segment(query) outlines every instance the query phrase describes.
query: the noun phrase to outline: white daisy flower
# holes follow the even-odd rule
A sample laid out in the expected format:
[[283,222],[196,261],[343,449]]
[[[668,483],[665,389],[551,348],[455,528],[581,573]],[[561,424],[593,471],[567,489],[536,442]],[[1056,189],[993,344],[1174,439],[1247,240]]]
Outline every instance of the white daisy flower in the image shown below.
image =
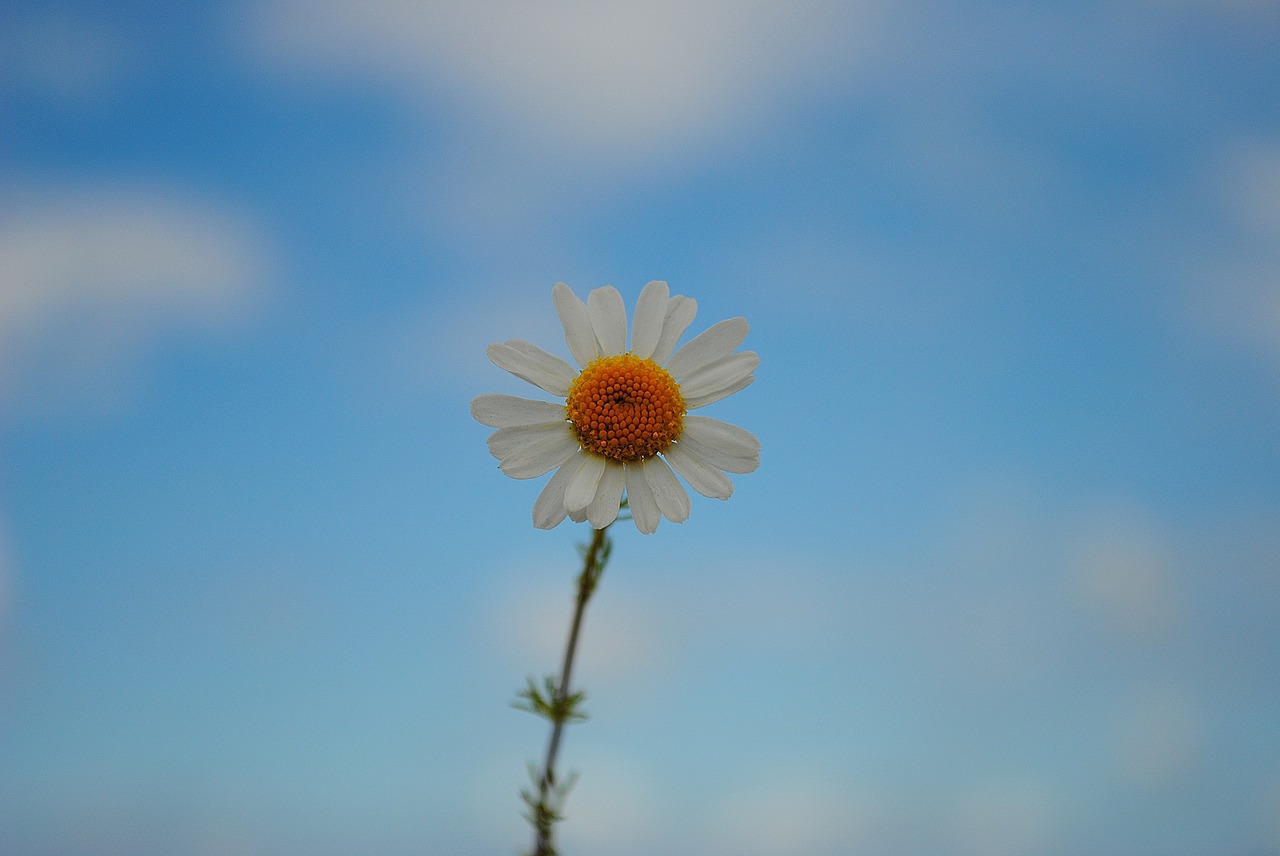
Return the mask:
[[752,383],[759,358],[753,351],[735,351],[748,334],[748,322],[741,316],[718,323],[676,350],[676,343],[695,317],[696,301],[680,295],[670,296],[667,283],[655,280],[644,287],[637,302],[628,351],[626,310],[621,295],[611,285],[591,291],[585,304],[564,282],[555,285],[552,298],[565,331],[566,342],[579,370],[527,341],[512,340],[488,346],[487,354],[496,365],[564,401],[549,402],[504,395],[481,395],[472,400],[471,413],[478,422],[497,429],[487,443],[505,475],[524,480],[555,471],[533,506],[534,526],[549,530],[568,518],[601,529],[615,522],[624,493],[637,528],[646,535],[655,532],[662,516],[678,523],[687,519],[692,505],[675,472],[703,496],[727,500],[734,488],[726,473],[749,473],[758,467],[760,444],[751,433],[725,422],[687,413],[730,396]]

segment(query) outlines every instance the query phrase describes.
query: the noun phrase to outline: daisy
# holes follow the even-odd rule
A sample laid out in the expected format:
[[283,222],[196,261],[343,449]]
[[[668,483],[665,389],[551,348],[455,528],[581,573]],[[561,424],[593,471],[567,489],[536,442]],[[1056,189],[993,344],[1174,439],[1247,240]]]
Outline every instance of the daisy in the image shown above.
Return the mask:
[[646,284],[638,297],[628,350],[626,309],[620,294],[612,285],[592,290],[584,303],[564,282],[553,287],[552,297],[577,369],[530,343],[514,339],[488,346],[487,355],[497,366],[563,400],[556,403],[504,395],[480,395],[471,402],[471,413],[478,422],[497,429],[487,441],[504,474],[517,479],[535,478],[556,470],[533,505],[533,522],[538,528],[551,529],[567,518],[602,529],[615,522],[624,493],[637,528],[646,535],[655,532],[662,516],[680,524],[690,515],[691,502],[675,473],[703,496],[727,500],[734,488],[726,473],[749,473],[758,467],[760,444],[752,434],[731,424],[688,413],[748,387],[760,359],[754,351],[734,351],[746,338],[749,324],[741,316],[718,323],[676,350],[676,343],[695,317],[696,301],[680,295],[670,296],[665,281]]

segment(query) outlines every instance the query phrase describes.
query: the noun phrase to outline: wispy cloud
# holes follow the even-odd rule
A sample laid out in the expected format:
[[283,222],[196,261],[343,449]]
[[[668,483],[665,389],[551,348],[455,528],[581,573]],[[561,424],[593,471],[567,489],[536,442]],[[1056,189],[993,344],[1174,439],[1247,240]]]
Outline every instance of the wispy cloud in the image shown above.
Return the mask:
[[6,89],[32,92],[74,105],[82,104],[107,92],[133,71],[140,55],[119,28],[91,16],[63,9],[34,14],[7,22],[0,30],[0,93]]
[[574,820],[562,828],[565,851],[592,853],[644,853],[644,844],[658,838],[654,833],[664,827],[662,789],[652,773],[634,759],[611,752],[570,752],[567,759],[574,769],[581,770],[581,787],[574,787],[568,809]]
[[724,2],[590,3],[558,1],[532,4],[487,0],[466,4],[426,4],[392,0],[364,3],[347,0],[270,0],[246,19],[242,36],[252,62],[282,78],[310,85],[363,80],[401,95],[403,104],[431,120],[431,151],[409,170],[405,186],[428,229],[484,250],[548,246],[618,199],[620,188],[714,152],[720,143],[738,144],[754,131],[770,134],[796,102],[820,93],[857,61],[870,34],[861,2]]
[[753,856],[794,856],[835,853],[850,854],[864,852],[864,843],[879,821],[880,804],[870,794],[851,789],[822,772],[773,770],[765,777],[749,783],[722,798],[719,807],[711,813],[708,824],[706,850],[713,853],[746,854]]
[[537,398],[538,392],[522,382],[512,382],[508,375],[491,364],[484,353],[489,344],[514,338],[528,340],[553,353],[570,358],[552,308],[550,297],[552,280],[516,290],[487,282],[476,288],[459,287],[455,296],[436,297],[417,311],[388,320],[391,329],[381,340],[383,360],[392,376],[410,387],[480,389],[506,385],[501,391]]
[[1061,820],[1062,810],[1050,784],[1032,777],[1018,776],[976,782],[961,791],[957,799],[949,837],[954,836],[950,846],[981,856],[1030,856],[1038,853],[1057,852],[1056,833]]
[[9,408],[60,406],[75,402],[110,405],[129,384],[137,358],[176,331],[192,333],[223,328],[240,321],[263,301],[267,283],[267,245],[242,215],[190,193],[155,187],[120,185],[38,186],[18,184],[4,188],[8,197],[0,216],[0,347],[4,368],[0,370],[0,399]]
[[1187,312],[1192,327],[1215,340],[1254,352],[1280,370],[1280,141],[1253,140],[1228,142],[1217,163],[1210,166],[1205,177],[1204,204],[1221,223],[1219,233],[1195,240],[1179,254],[1184,267],[1188,293]]
[[1123,507],[1099,507],[1093,520],[1085,523],[1079,536],[1074,569],[1077,590],[1087,605],[1122,632],[1140,637],[1163,638],[1179,624],[1180,606],[1174,570],[1175,555],[1167,537],[1140,511]]
[[[672,629],[648,597],[599,597],[591,604],[589,619],[584,623],[581,649],[576,666],[577,683],[589,683],[602,696],[648,688],[659,676],[663,667],[672,665]],[[497,641],[505,660],[516,669],[554,671],[562,657],[573,604],[572,580],[562,569],[558,573],[550,569],[544,574],[525,568],[525,575],[500,587],[501,594],[485,617],[486,636]]]
[[1185,780],[1192,772],[1201,750],[1201,716],[1191,694],[1174,686],[1154,685],[1135,688],[1123,702],[1116,717],[1112,746],[1116,773],[1129,782],[1142,787],[1156,787]]
[[355,73],[420,87],[443,101],[465,98],[505,114],[518,133],[531,134],[581,155],[611,159],[664,148],[685,146],[760,110],[788,92],[848,61],[862,37],[861,4],[818,2],[791,4],[712,2],[603,3],[557,2],[529,4],[491,0],[463,5],[377,2],[279,0],[266,4],[251,25],[258,47],[272,63],[304,73]]
[[1280,849],[1280,772],[1278,772],[1271,784],[1258,799],[1255,808],[1255,815],[1259,820],[1263,842],[1263,848]]
[[11,619],[14,607],[13,602],[14,594],[13,590],[14,576],[12,565],[11,550],[4,516],[0,514],[0,701],[4,701],[7,680],[11,666],[12,643],[11,636]]

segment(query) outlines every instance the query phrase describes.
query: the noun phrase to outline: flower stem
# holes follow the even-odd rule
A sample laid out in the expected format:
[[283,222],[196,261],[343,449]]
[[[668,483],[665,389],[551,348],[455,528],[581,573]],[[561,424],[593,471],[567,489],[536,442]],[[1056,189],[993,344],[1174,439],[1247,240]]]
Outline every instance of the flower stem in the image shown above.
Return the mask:
[[564,725],[569,721],[585,717],[575,708],[583,696],[570,693],[571,677],[581,625],[587,603],[594,592],[609,556],[611,543],[606,533],[607,527],[593,530],[592,542],[583,551],[584,567],[578,579],[576,605],[568,637],[560,678],[556,683],[549,716],[553,724],[542,771],[538,779],[537,802],[531,806],[530,822],[535,826],[535,847],[532,856],[555,856],[553,837],[554,824],[561,819],[560,804],[572,781],[566,782],[564,786],[558,784],[555,768]]

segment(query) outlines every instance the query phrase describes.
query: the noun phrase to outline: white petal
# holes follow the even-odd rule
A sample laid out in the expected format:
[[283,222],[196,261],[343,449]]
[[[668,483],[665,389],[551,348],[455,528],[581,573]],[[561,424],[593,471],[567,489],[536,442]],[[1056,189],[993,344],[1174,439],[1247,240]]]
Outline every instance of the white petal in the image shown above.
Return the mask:
[[715,392],[696,397],[685,397],[686,408],[690,410],[697,409],[721,400],[749,386],[755,380],[754,375],[749,375],[738,382]]
[[678,444],[695,457],[722,471],[740,474],[754,472],[759,466],[758,454],[745,456],[733,454],[717,446],[704,444],[685,431],[681,436]]
[[710,498],[727,499],[731,496],[733,489],[732,482],[719,470],[699,458],[678,442],[669,446],[663,451],[663,455],[672,466],[696,491]]
[[638,530],[644,534],[654,534],[662,517],[652,490],[644,474],[643,465],[634,463],[626,465],[625,474],[628,505]]
[[732,353],[689,374],[680,382],[681,395],[696,399],[734,385],[744,378],[752,374],[760,362],[758,355],[751,350]]
[[625,307],[620,293],[612,285],[591,290],[588,297],[588,312],[602,355],[609,356],[625,353],[627,326]]
[[659,509],[664,516],[676,523],[680,523],[687,519],[691,510],[690,498],[668,465],[661,457],[654,456],[644,460],[643,465],[644,472]]
[[667,308],[669,290],[666,282],[654,281],[647,284],[642,290],[638,298],[632,325],[631,353],[642,359],[650,358],[662,335]]
[[595,498],[600,481],[605,469],[606,458],[598,455],[587,455],[584,463],[566,489],[565,500],[566,509],[571,513],[585,511]]
[[677,351],[665,365],[668,372],[677,379],[697,371],[704,366],[727,356],[745,340],[749,327],[745,318],[737,317],[720,322],[688,342]]
[[502,343],[496,343],[489,346],[486,353],[494,364],[554,395],[562,397],[567,397],[569,386],[578,373],[567,363],[530,343],[518,340],[509,340]]
[[738,426],[705,416],[697,415],[687,415],[684,419],[681,440],[688,438],[693,439],[704,445],[718,448],[729,454],[739,457],[758,457],[761,447],[759,440],[751,433]]
[[569,444],[526,449],[501,460],[499,465],[502,472],[509,477],[523,480],[540,477],[564,462],[575,450]]
[[533,507],[533,520],[535,527],[542,529],[552,529],[561,523],[567,514],[564,504],[564,496],[565,490],[585,459],[585,455],[580,453],[570,457],[557,469],[539,495]]
[[615,521],[619,512],[624,486],[624,466],[620,462],[607,461],[594,498],[587,510],[587,518],[595,529],[603,529]]
[[495,457],[504,458],[513,453],[521,451],[530,445],[549,441],[553,438],[572,435],[572,428],[568,423],[560,424],[550,424],[514,426],[502,428],[492,433],[488,439],[488,446]]
[[556,284],[553,289],[553,302],[565,331],[565,339],[571,353],[580,366],[584,367],[591,361],[600,355],[599,349],[586,304],[563,282]]
[[493,433],[488,440],[489,451],[500,461],[500,468],[504,474],[517,479],[525,479],[538,477],[558,466],[578,449],[578,439],[570,427],[565,425],[546,425],[503,428]]
[[502,428],[529,425],[546,424],[565,421],[565,405],[555,403],[528,399],[509,395],[487,394],[473,398],[470,409],[472,416],[481,424],[496,428]]
[[696,300],[680,295],[671,298],[668,303],[663,324],[662,333],[650,359],[662,366],[671,355],[678,341],[695,317],[697,308]]

